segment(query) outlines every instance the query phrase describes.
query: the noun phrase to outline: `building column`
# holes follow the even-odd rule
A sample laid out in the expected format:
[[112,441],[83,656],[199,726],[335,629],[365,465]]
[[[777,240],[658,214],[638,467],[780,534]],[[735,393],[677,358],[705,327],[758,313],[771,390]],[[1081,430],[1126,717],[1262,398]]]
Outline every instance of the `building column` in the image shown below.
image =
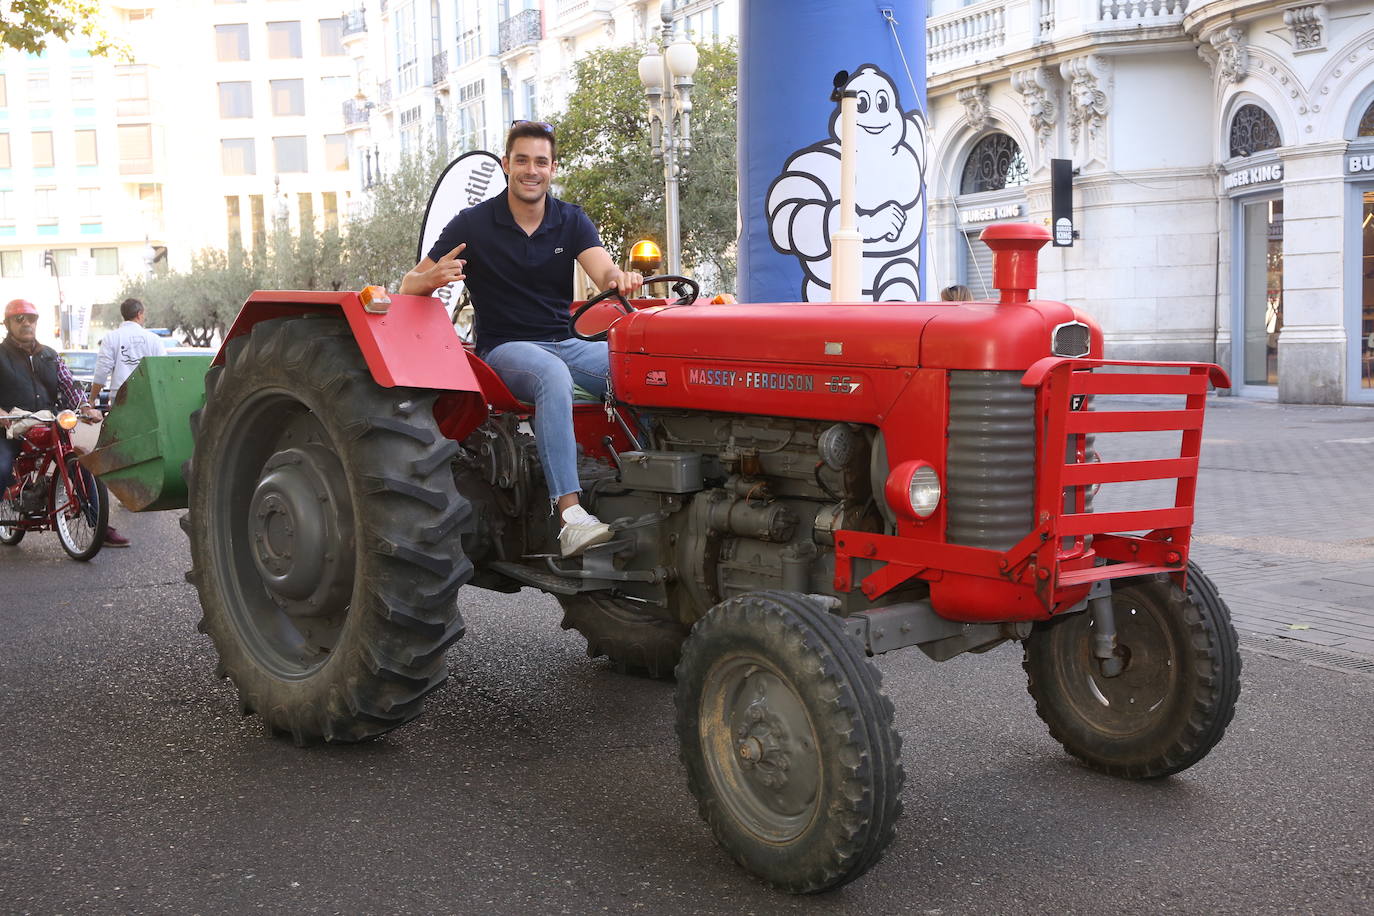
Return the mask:
[[1345,187],[1342,166],[1347,140],[1336,140],[1279,151],[1284,170],[1283,287],[1283,323],[1278,342],[1278,400],[1291,403],[1338,404],[1346,400],[1345,358],[1347,342],[1343,305],[1343,224]]

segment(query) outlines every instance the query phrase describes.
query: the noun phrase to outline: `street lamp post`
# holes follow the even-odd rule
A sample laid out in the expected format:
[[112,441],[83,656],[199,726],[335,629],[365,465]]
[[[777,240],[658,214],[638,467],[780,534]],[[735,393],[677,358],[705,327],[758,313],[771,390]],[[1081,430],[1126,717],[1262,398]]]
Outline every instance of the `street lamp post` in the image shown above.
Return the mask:
[[667,273],[680,274],[682,269],[679,215],[679,180],[682,160],[690,150],[690,125],[692,77],[698,65],[698,50],[679,30],[676,35],[669,3],[665,0],[661,7],[662,35],[659,45],[639,60],[638,71],[648,102],[652,147],[656,159],[661,159],[664,166],[666,219]]

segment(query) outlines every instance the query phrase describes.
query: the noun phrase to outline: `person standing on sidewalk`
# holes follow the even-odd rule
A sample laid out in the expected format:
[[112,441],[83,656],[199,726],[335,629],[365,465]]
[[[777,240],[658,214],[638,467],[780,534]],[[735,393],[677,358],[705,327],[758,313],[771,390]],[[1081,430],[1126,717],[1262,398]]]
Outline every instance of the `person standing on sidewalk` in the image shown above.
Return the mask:
[[161,337],[145,329],[146,311],[142,302],[135,298],[128,298],[119,306],[123,324],[103,338],[95,365],[89,401],[98,406],[100,393],[104,388],[109,387],[109,400],[112,405],[119,389],[137,367],[143,358],[150,355],[165,355],[165,345]]

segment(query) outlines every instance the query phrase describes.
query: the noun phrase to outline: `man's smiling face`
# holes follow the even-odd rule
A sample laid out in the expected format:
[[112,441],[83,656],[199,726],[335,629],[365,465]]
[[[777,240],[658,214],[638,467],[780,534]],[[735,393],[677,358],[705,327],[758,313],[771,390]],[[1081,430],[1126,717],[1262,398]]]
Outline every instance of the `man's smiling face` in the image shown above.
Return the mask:
[[548,192],[551,179],[556,167],[552,158],[552,145],[548,139],[541,137],[519,137],[513,143],[509,155],[502,160],[502,165],[508,176],[510,193],[517,199],[525,203],[537,203]]

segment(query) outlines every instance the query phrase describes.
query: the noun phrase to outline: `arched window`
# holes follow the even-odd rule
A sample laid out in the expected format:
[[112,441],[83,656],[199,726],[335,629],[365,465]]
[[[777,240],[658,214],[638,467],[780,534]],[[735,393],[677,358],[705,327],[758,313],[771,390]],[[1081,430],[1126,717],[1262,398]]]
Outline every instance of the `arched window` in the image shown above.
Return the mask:
[[1357,136],[1363,137],[1368,136],[1374,136],[1374,101],[1369,106],[1365,111],[1359,123],[1357,132]]
[[1247,104],[1238,109],[1233,118],[1230,133],[1230,157],[1247,156],[1263,150],[1274,149],[1283,144],[1277,127],[1269,114],[1257,105]]
[[960,186],[960,193],[965,194],[999,190],[1028,183],[1028,170],[1019,145],[1007,134],[995,133],[982,138],[972,149],[964,169]]

